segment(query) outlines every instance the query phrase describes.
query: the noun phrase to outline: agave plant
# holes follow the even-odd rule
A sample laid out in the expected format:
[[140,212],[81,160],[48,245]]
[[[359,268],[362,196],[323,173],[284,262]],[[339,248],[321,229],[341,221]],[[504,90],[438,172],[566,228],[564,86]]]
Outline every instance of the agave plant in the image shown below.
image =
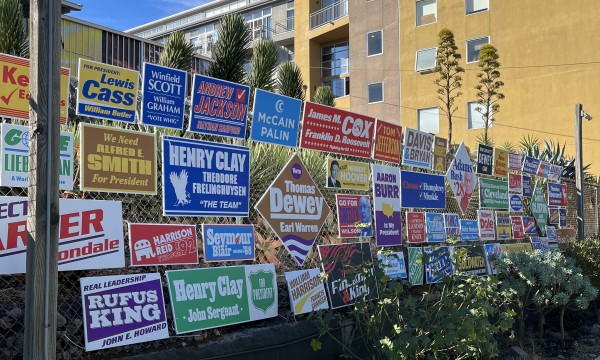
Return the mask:
[[21,2],[17,0],[0,0],[0,52],[21,57],[29,57],[29,46],[27,28],[27,22],[24,17]]
[[187,40],[182,32],[177,31],[172,33],[164,48],[159,60],[159,65],[186,71],[190,71],[195,50],[194,45]]
[[[536,136],[528,135],[523,137],[519,142],[521,153],[555,165],[558,165],[562,167],[562,178],[575,179],[575,159],[565,155],[566,144],[561,145],[559,141],[555,142],[551,140],[542,142]],[[585,171],[592,165],[588,164],[583,167],[584,180],[589,181],[596,181],[595,177]]]
[[298,99],[304,101],[305,97],[304,84],[300,69],[294,62],[285,62],[278,67],[277,74],[277,84],[276,86],[280,94]]

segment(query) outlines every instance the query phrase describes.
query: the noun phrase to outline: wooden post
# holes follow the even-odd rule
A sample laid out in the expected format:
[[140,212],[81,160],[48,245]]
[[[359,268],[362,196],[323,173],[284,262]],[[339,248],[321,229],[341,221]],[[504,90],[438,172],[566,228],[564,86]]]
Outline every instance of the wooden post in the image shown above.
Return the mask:
[[28,196],[26,285],[24,359],[56,359],[57,266],[59,205],[58,201],[59,195],[58,191],[59,177],[58,167],[60,126],[60,51],[61,47],[60,24],[61,0],[31,0],[30,5],[30,125],[29,129],[30,143]]
[[581,104],[577,104],[575,111],[575,158],[576,192],[577,214],[578,236],[578,240],[583,240],[585,237],[585,227],[584,222],[585,218],[584,213],[583,173],[582,164],[582,116],[583,108]]

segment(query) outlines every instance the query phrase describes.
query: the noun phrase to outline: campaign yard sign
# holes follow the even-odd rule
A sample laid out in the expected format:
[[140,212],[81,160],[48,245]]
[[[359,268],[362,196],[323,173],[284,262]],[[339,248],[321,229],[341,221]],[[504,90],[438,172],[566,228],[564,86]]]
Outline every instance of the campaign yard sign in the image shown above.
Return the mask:
[[402,139],[401,140],[402,132],[402,127],[398,125],[386,122],[376,118],[375,133],[375,143],[373,151],[373,159],[389,162],[396,164],[400,164],[401,151],[400,146]]
[[459,218],[458,214],[449,213],[445,213],[444,216],[444,222],[446,234],[447,237],[454,236],[458,237],[461,233],[460,232],[460,227]]
[[522,175],[520,174],[515,174],[511,173],[509,174],[508,175],[508,190],[510,194],[517,194],[521,195],[523,192],[522,179]]
[[444,138],[438,137],[436,136],[434,139],[434,151],[433,164],[432,171],[446,172],[446,162],[447,146],[448,140]]
[[549,207],[549,218],[548,223],[552,225],[559,225],[560,219],[559,208],[553,207]]
[[538,167],[536,176],[548,179],[550,175],[551,164],[548,162],[544,161],[540,161],[539,167]]
[[282,241],[285,247],[299,265],[303,265],[320,231],[330,212],[330,209],[321,193],[296,152],[288,162],[255,206],[255,208]]
[[255,242],[253,225],[243,225],[225,224],[221,225],[207,224],[202,224],[203,244],[204,262],[211,262],[237,261],[246,260],[255,260]]
[[485,257],[487,268],[487,273],[494,276],[497,272],[495,264],[498,261],[502,259],[503,254],[502,249],[502,245],[499,243],[489,243],[485,244],[484,243]]
[[[116,268],[121,268],[125,267],[121,201],[84,200],[78,199],[59,199],[60,212],[59,216],[58,253],[58,271],[86,270]],[[27,220],[28,210],[26,197],[0,196],[0,260],[0,274],[22,274],[26,272],[27,228]]]
[[371,208],[369,197],[365,195],[340,194],[336,194],[336,200],[339,237],[342,238],[372,237],[373,235]]
[[528,174],[533,175],[537,175],[537,171],[540,164],[540,160],[537,159],[529,156],[525,156],[524,159],[522,167],[522,172]]
[[555,226],[547,226],[546,228],[547,234],[547,238],[549,242],[557,242],[558,240],[557,230]]
[[548,204],[549,206],[566,207],[568,199],[567,198],[567,184],[560,184],[549,182],[547,182]]
[[401,171],[401,203],[403,208],[436,209],[446,209],[446,196],[444,176],[407,171]]
[[406,266],[404,258],[404,253],[401,251],[398,252],[386,251],[376,253],[379,261],[380,261],[380,265],[385,275],[386,275],[391,279],[406,279],[407,275]]
[[542,186],[541,182],[537,181],[534,189],[530,204],[530,209],[532,214],[535,219],[537,225],[540,230],[542,235],[546,235],[546,229],[548,213],[548,208],[547,203],[542,190]]
[[522,178],[522,187],[523,193],[521,194],[525,197],[531,198],[533,192],[532,183],[532,177],[523,175]]
[[551,164],[550,167],[548,178],[549,181],[558,182],[561,180],[562,172],[562,167],[559,165],[555,165]]
[[168,338],[169,334],[160,274],[156,273],[148,273],[144,274],[137,274],[91,277],[80,278],[84,327],[85,351],[99,350]]
[[509,210],[508,182],[506,181],[483,178],[479,178],[480,188],[480,207],[485,208],[498,209],[502,209]]
[[171,265],[198,264],[198,252],[196,230],[195,225],[172,224],[153,224],[129,223],[129,242],[131,266],[148,266]]
[[533,252],[532,245],[531,243],[518,243],[514,244],[501,244],[503,256],[507,254],[519,253],[524,252],[532,253]]
[[319,151],[366,158],[370,158],[373,143],[375,128],[375,118],[350,112],[336,108],[326,106],[306,101],[303,116],[303,124],[301,134],[301,148],[310,149]]
[[511,237],[511,218],[509,212],[500,211],[496,211],[496,239],[501,240],[509,240]]
[[[29,59],[22,58],[10,55],[0,53],[0,66],[2,73],[0,80],[0,118],[5,117],[20,120],[29,121],[29,104],[30,91],[29,87],[30,65]],[[70,69],[60,67],[60,125],[66,125],[68,120]]]
[[113,192],[135,194],[155,195],[157,191],[157,142],[156,135],[142,132],[90,124],[81,122],[80,127],[80,186],[82,190],[90,191]]
[[486,266],[484,245],[469,245],[467,246],[455,246],[453,249],[455,256],[458,251],[465,251],[465,256],[458,257],[456,263],[456,269],[457,271],[471,275],[479,275],[486,274],[487,269]]
[[424,272],[424,265],[422,260],[423,256],[423,248],[419,247],[408,247],[408,268],[409,282],[411,286],[419,286],[423,284]]
[[246,138],[247,115],[250,92],[250,88],[247,86],[198,74],[194,74],[191,97],[190,118],[188,131],[235,138]]
[[508,162],[509,152],[503,149],[495,148],[494,153],[494,176],[506,178],[508,174]]
[[180,334],[269,318],[277,316],[278,306],[278,291],[275,268],[273,264],[257,265],[187,269],[167,271],[166,274],[176,334]]
[[460,226],[461,240],[466,241],[475,241],[479,240],[479,229],[477,220],[473,220],[461,219],[460,222]]
[[302,101],[297,99],[265,91],[257,88],[254,95],[253,116],[251,127],[250,140],[278,145],[292,147],[297,147],[300,116]]
[[523,210],[523,199],[522,195],[518,194],[510,194],[509,201],[509,210],[512,212],[522,212]]
[[426,241],[425,232],[425,213],[421,212],[406,212],[407,241],[410,243],[422,243]]
[[127,69],[81,58],[80,57],[78,71],[78,88],[77,95],[76,114],[109,120],[118,121],[129,123],[134,123],[135,119],[137,103],[139,75],[137,71]]
[[427,169],[431,169],[433,161],[434,135],[417,130],[408,128],[406,128],[404,134],[404,144],[402,160],[402,165]]
[[447,179],[453,194],[462,213],[464,214],[467,210],[470,200],[473,195],[477,182],[477,178],[467,150],[464,142],[461,142],[460,146],[459,146],[446,174]]
[[537,229],[536,226],[535,218],[531,216],[523,216],[522,218],[525,234],[530,235],[538,235]]
[[495,211],[489,210],[477,210],[478,221],[479,229],[479,236],[480,240],[484,241],[495,240],[494,212]]
[[183,127],[187,86],[187,75],[186,71],[166,67],[159,65],[144,62],[143,67],[142,96],[141,109],[141,118],[140,122],[145,125],[181,130]]
[[370,247],[368,242],[361,242],[357,243],[348,243],[332,245],[319,245],[318,250],[322,262],[323,270],[327,277],[326,284],[332,310],[333,309],[351,305],[358,299],[371,300],[378,299],[379,296],[374,273],[374,266]]
[[249,215],[250,153],[249,148],[240,146],[167,136],[162,136],[162,162],[163,174],[162,178],[163,198],[163,216],[221,216],[244,217]]
[[509,154],[508,165],[508,169],[514,171],[521,171],[522,167],[522,155],[518,153],[514,153],[510,152]]
[[477,168],[476,170],[478,174],[492,175],[493,171],[493,156],[494,148],[481,144],[478,145],[477,162]]
[[286,272],[285,277],[288,287],[291,311],[295,314],[293,315],[298,315],[315,311],[329,309],[329,305],[324,284],[321,275],[320,269],[315,268]]
[[[28,188],[29,162],[29,127],[4,123],[2,123],[0,133],[1,138],[0,155],[0,186]],[[73,133],[60,131],[59,149],[60,155],[58,173],[59,171],[59,189],[64,190],[72,190],[73,186],[74,156]]]
[[440,213],[425,213],[426,227],[426,240],[431,243],[438,242],[445,242],[444,215]]
[[402,222],[400,198],[400,174],[397,167],[378,165],[372,164],[373,184],[373,199],[375,215],[375,234],[376,246],[380,247],[385,246],[398,246],[402,244]]
[[339,159],[335,159],[328,157],[326,165],[327,167],[327,174],[326,187],[329,188],[350,189],[355,190],[368,191],[369,187],[370,168],[368,163],[351,161]]
[[562,228],[566,228],[567,226],[567,209],[565,208],[560,208],[559,211],[559,227]]
[[512,234],[512,238],[515,239],[524,239],[525,235],[524,225],[523,222],[523,218],[520,216],[510,216]]
[[443,278],[445,276],[453,274],[453,269],[451,252],[451,248],[447,246],[441,246],[437,247],[424,247],[423,249],[424,253],[428,255],[428,261],[425,261],[425,271],[426,283],[429,284],[439,283]]

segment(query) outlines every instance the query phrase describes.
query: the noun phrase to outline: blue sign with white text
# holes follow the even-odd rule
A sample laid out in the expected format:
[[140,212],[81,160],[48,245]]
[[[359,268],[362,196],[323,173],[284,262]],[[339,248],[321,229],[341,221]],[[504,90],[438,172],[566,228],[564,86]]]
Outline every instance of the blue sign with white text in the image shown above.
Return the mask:
[[445,176],[405,171],[401,171],[401,203],[403,208],[439,209],[446,209],[446,199]]
[[169,136],[162,136],[163,150],[163,215],[168,216],[221,216],[246,217],[249,213],[249,192],[250,156],[249,149],[245,147]]
[[424,247],[423,250],[429,257],[428,261],[425,263],[426,279],[426,284],[431,284],[440,282],[444,276],[451,275],[453,274],[453,269],[452,260],[449,246],[441,246],[439,247]]
[[532,178],[529,176],[522,175],[522,182],[523,196],[531,198],[533,190],[532,187]]
[[523,163],[522,170],[523,173],[527,173],[529,174],[536,175],[540,162],[541,161],[537,159],[529,156],[525,156]]
[[297,147],[298,134],[302,102],[297,99],[265,91],[260,89],[256,89],[254,97],[253,116],[251,128],[250,139],[256,141],[291,147]]
[[475,241],[479,240],[479,229],[477,220],[469,220],[461,219],[460,222],[461,239],[464,241]]
[[247,86],[209,77],[203,75],[195,74],[193,82],[191,98],[191,110],[190,121],[188,131],[229,137],[238,138],[246,138],[247,113],[250,93],[250,88]]
[[223,225],[215,225],[203,224],[202,226],[204,257],[204,261],[208,262],[219,261],[217,262],[226,261],[255,260],[255,242],[253,229],[253,225],[235,225],[231,224]]
[[517,194],[510,194],[509,200],[510,210],[512,212],[521,212],[523,209],[523,200],[521,195]]
[[183,129],[185,103],[187,84],[187,73],[184,71],[165,67],[158,65],[148,63],[144,63],[143,68],[143,93],[141,115],[141,123],[146,125],[176,129]]
[[426,227],[426,242],[444,242],[445,240],[444,215],[440,213],[425,213]]

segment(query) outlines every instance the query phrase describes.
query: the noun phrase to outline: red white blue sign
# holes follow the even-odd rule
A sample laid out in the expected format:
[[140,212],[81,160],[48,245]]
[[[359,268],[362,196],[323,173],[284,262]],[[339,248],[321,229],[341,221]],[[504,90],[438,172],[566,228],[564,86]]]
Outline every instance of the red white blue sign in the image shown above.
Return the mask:
[[564,184],[560,184],[549,182],[547,184],[548,201],[548,205],[552,206],[567,207],[567,186]]
[[255,260],[255,247],[254,230],[253,225],[237,225],[229,224],[225,225],[203,224],[202,226],[204,257],[205,262],[215,262],[249,260]]
[[532,183],[532,177],[523,175],[522,178],[522,195],[525,197],[531,197],[533,192]]
[[438,209],[446,209],[446,193],[444,176],[406,171],[401,171],[401,202],[403,208]]
[[522,170],[523,173],[525,173],[533,175],[537,175],[537,171],[540,164],[540,160],[537,159],[529,156],[525,156],[523,163]]

